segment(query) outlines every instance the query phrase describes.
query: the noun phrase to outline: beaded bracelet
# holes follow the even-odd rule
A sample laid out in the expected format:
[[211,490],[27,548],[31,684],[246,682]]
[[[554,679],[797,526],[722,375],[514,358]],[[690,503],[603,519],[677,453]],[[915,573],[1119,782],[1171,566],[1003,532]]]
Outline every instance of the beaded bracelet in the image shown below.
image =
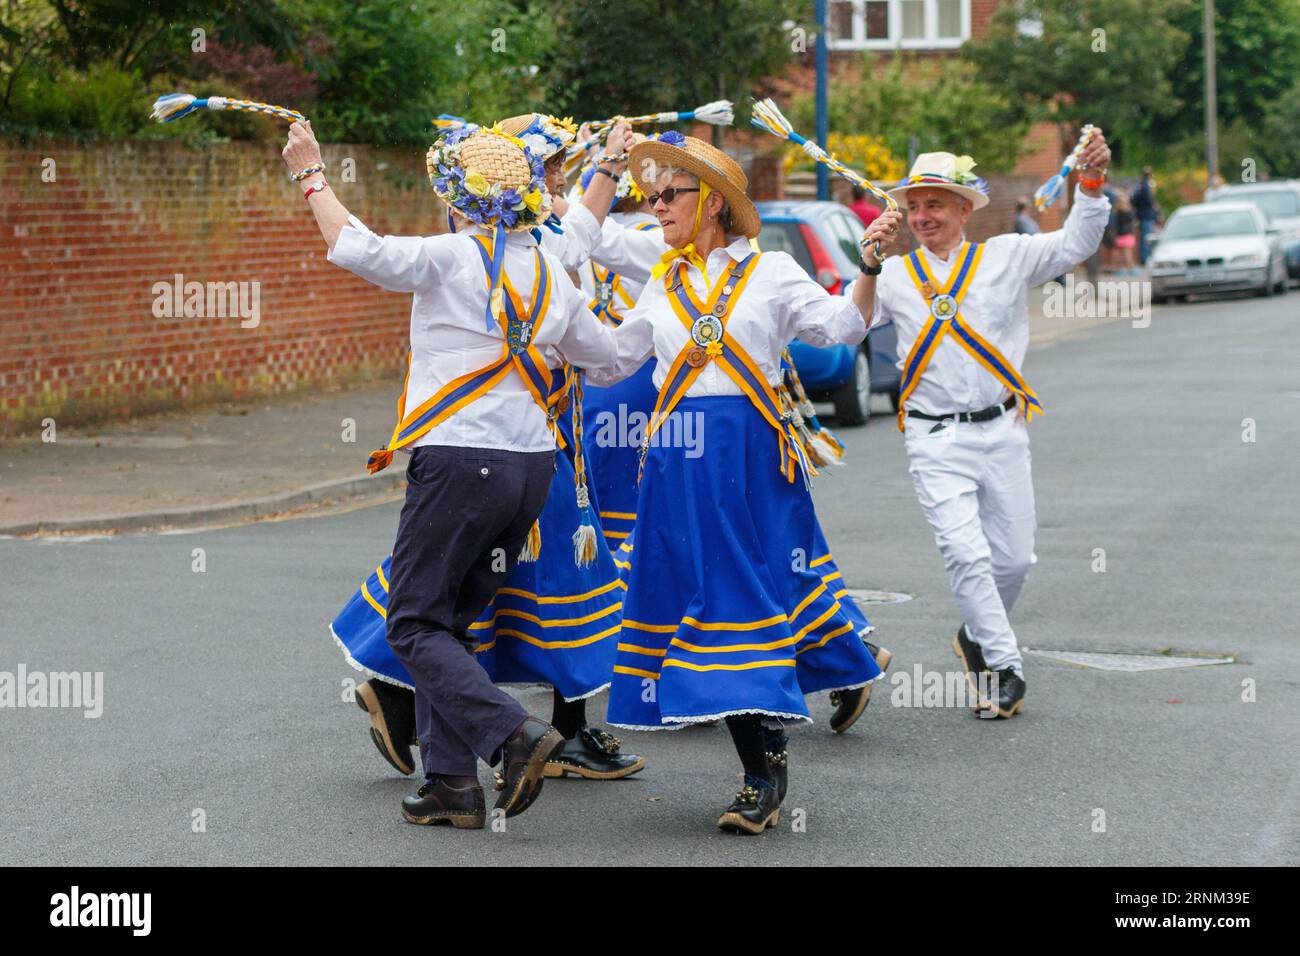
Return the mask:
[[325,164],[322,162],[317,162],[306,167],[291,175],[291,179],[296,182],[300,182],[312,174],[325,172]]

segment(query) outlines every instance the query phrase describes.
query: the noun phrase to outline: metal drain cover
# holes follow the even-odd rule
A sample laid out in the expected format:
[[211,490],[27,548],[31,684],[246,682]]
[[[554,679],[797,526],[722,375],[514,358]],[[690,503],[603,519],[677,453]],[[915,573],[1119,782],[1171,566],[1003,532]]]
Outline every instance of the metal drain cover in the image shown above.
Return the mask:
[[1148,671],[1235,663],[1235,656],[1214,656],[1200,657],[1087,652],[1081,652],[1025,648],[1027,653],[1084,667],[1105,670],[1129,672]]
[[880,605],[904,603],[912,600],[912,595],[901,592],[865,589],[855,589],[849,588],[846,593],[859,605]]

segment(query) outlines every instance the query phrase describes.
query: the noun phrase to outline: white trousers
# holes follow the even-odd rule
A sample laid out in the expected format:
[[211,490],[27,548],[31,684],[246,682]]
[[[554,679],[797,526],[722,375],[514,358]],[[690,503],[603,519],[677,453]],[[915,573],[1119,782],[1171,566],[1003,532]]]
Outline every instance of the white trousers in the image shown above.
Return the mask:
[[1021,671],[1023,661],[1008,616],[1017,599],[1033,558],[1035,515],[1027,425],[1016,411],[984,423],[938,423],[907,417],[904,435],[910,471],[921,507],[931,526],[947,570],[950,586],[970,638],[982,648],[986,664],[994,671],[1008,667]]

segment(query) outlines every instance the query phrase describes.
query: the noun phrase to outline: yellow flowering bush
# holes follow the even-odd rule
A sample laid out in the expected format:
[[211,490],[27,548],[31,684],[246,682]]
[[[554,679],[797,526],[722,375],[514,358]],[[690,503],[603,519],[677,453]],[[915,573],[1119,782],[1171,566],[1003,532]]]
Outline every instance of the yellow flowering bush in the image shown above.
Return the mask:
[[[832,131],[825,146],[826,150],[847,167],[873,181],[890,182],[901,179],[906,173],[906,163],[891,152],[881,139],[867,134],[843,134]],[[786,174],[798,170],[813,170],[816,165],[800,147],[790,144],[786,150],[784,165]]]

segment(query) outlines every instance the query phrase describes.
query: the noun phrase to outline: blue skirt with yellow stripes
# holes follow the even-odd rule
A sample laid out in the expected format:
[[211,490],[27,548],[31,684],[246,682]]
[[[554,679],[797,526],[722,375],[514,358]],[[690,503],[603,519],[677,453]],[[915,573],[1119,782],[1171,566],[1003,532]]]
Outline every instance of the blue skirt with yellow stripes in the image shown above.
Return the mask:
[[637,524],[625,549],[627,591],[608,714],[609,723],[635,729],[671,728],[733,714],[754,713],[810,721],[804,694],[863,686],[882,676],[860,635],[867,622],[849,604],[820,529],[809,492],[800,478],[789,484],[781,474],[777,436],[745,396],[684,399],[676,408],[682,414],[703,414],[704,455],[692,459],[684,448],[659,445],[649,448],[641,484]]
[[[580,569],[574,561],[573,535],[581,519],[576,503],[573,465],[568,453],[558,453],[556,474],[539,521],[542,539],[540,559],[518,563],[469,632],[477,640],[476,657],[497,683],[543,683],[552,685],[568,700],[591,696],[609,685],[621,620],[623,587],[609,550],[598,546],[594,565]],[[362,585],[332,623],[331,630],[349,662],[367,675],[412,688],[411,677],[386,643],[387,580],[389,564],[387,557]]]
[[600,519],[605,540],[612,552],[628,539],[635,521],[638,491],[637,479],[641,442],[658,396],[652,380],[657,361],[650,359],[631,377],[609,388],[585,387],[583,406],[586,435],[584,450],[595,478],[595,497],[600,501]]

